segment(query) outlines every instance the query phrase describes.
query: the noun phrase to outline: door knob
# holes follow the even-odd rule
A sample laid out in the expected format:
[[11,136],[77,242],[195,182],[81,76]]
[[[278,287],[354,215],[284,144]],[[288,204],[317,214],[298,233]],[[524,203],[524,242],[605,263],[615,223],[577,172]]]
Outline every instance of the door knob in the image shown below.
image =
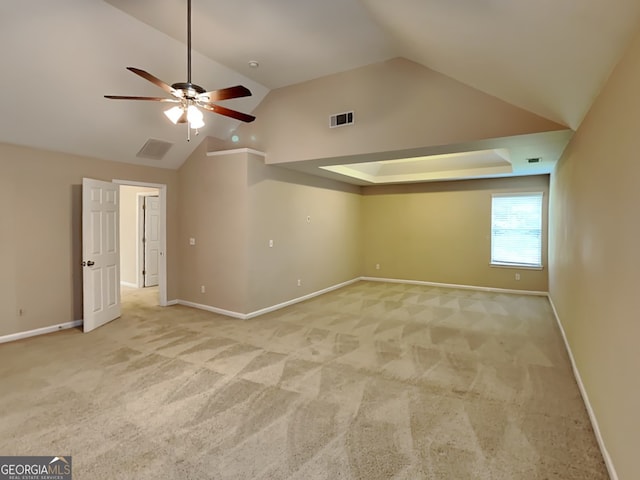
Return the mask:
[[82,264],[82,266],[92,266],[96,263],[95,262],[91,261],[86,261],[88,262],[83,261]]

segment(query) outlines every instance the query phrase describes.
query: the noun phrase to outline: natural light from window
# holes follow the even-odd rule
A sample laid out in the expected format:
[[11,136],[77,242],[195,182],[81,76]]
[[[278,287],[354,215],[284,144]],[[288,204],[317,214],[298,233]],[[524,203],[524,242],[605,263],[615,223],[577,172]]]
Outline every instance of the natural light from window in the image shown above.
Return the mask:
[[542,268],[542,207],[543,193],[504,194],[493,194],[492,199],[491,230],[491,264],[498,266],[508,266]]

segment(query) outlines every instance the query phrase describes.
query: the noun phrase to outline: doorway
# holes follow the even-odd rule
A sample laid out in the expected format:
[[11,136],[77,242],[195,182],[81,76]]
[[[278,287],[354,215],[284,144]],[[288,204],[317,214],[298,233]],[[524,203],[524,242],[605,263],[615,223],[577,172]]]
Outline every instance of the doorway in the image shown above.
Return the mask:
[[166,251],[166,185],[122,180],[113,180],[120,187],[120,243],[121,293],[144,292],[147,297],[152,293],[154,305],[167,306]]

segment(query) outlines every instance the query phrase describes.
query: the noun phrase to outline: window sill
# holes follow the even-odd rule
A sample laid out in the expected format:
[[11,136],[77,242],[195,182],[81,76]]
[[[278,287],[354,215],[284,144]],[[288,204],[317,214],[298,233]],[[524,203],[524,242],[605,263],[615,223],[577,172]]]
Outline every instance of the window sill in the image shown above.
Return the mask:
[[501,263],[490,263],[489,267],[496,268],[521,269],[522,270],[538,270],[540,271],[544,269],[544,266],[540,265],[539,266],[523,264]]

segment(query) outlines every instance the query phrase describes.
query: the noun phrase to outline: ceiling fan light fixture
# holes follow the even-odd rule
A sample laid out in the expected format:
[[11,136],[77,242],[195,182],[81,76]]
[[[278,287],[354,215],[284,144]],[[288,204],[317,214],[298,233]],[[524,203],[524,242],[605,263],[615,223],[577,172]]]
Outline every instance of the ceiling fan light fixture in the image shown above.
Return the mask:
[[190,128],[196,130],[197,130],[204,127],[205,125],[203,119],[196,119],[196,120],[189,122]]
[[[189,105],[187,109],[187,119],[190,124],[200,124],[204,125],[204,116],[201,110],[200,110],[194,105]],[[191,127],[194,128],[200,128],[198,127]]]
[[106,98],[120,100],[134,100],[177,103],[178,104],[164,111],[165,116],[174,124],[187,124],[187,141],[190,141],[190,131],[194,129],[197,136],[199,129],[205,126],[203,113],[199,108],[221,115],[248,123],[254,121],[256,117],[211,103],[211,102],[251,96],[250,90],[241,85],[211,91],[207,91],[202,87],[191,82],[191,0],[187,0],[187,81],[169,85],[146,71],[133,67],[127,67],[128,70],[159,87],[173,98],[138,96],[105,95]]
[[174,124],[177,124],[180,119],[183,115],[184,114],[184,110],[182,107],[178,106],[174,106],[174,107],[168,109],[164,111],[165,116]]

